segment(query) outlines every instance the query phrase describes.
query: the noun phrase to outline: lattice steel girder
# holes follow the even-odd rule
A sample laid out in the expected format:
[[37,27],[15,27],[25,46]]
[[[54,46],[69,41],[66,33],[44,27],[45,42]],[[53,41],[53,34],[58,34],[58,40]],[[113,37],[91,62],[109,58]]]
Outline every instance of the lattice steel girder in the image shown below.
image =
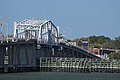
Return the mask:
[[51,44],[54,43],[58,43],[58,31],[59,31],[57,27],[49,20],[38,20],[32,19],[34,20],[24,20],[19,23],[14,22],[14,37],[17,39],[28,39],[26,40],[31,39],[36,39],[39,41],[37,42],[43,43],[47,43]]

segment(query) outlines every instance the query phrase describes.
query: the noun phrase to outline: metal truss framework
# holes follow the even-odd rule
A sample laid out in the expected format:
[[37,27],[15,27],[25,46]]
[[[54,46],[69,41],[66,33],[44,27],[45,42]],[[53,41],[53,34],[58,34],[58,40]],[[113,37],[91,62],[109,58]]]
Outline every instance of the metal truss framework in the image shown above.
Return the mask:
[[51,44],[58,43],[58,28],[49,20],[43,20],[34,19],[30,20],[24,20],[19,23],[14,22],[14,38],[17,39],[23,39],[27,40],[32,39],[38,39],[36,40],[40,43],[46,43]]

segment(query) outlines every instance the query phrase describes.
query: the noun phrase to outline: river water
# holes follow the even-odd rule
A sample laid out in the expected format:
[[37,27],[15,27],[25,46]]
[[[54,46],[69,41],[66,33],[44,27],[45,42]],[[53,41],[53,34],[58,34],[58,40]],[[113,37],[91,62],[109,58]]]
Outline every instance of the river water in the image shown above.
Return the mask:
[[0,80],[120,80],[120,73],[71,73],[57,72],[28,72],[24,73],[8,73],[0,74]]

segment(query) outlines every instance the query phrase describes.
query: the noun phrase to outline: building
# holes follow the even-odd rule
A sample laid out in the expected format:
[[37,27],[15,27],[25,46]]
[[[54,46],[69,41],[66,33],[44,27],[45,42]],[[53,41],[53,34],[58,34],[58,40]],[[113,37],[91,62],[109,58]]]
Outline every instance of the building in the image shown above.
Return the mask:
[[78,44],[78,46],[86,50],[90,49],[89,48],[89,44],[88,41],[82,41],[82,42]]
[[91,50],[90,51],[90,52],[99,56],[106,58],[109,58],[107,57],[111,54],[113,54],[117,51],[116,50],[110,49],[104,49],[100,48],[102,49],[95,48]]

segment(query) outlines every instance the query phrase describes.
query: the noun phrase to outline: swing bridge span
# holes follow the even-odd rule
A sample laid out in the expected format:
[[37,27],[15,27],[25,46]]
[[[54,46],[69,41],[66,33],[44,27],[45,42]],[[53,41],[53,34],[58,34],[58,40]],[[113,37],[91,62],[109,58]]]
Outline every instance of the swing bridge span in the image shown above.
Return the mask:
[[[91,69],[88,68],[95,68],[96,70],[96,65],[98,64],[94,63],[90,65],[96,64],[95,65],[91,67],[89,66],[86,67],[82,61],[86,61],[86,62],[90,60],[92,62],[88,63],[87,64],[87,65],[93,62],[95,61],[93,60],[98,60],[98,61],[102,60],[102,58],[95,55],[86,50],[85,50],[80,47],[68,44],[67,45],[61,41],[63,41],[63,40],[59,34],[59,27],[56,27],[53,23],[53,22],[49,20],[27,19],[20,22],[14,22],[14,35],[12,38],[2,39],[0,41],[0,72],[14,72],[33,71],[58,71],[77,72],[84,72],[89,71],[89,73]],[[112,66],[115,65],[111,63],[110,65],[110,69],[113,69],[113,73],[115,68],[118,72],[120,63],[119,62],[114,64],[117,66]],[[109,66],[106,67],[108,68],[105,68],[105,66],[102,68],[99,64],[99,68],[101,68],[97,70],[100,70],[104,68],[107,69],[108,69]],[[104,63],[105,62],[101,63],[104,64]],[[67,66],[70,65],[72,66]],[[84,67],[84,71],[83,69]]]

